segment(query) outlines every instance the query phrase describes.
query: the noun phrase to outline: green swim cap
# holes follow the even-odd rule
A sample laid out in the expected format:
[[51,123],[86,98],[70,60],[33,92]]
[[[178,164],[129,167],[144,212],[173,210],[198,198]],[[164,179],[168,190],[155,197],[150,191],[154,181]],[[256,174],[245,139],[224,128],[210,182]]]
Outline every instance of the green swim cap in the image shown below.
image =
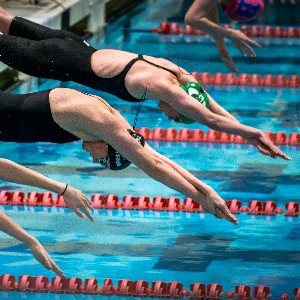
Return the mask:
[[[189,82],[185,85],[180,87],[186,92],[186,93],[196,99],[206,107],[209,108],[210,105],[209,102],[208,94],[206,92],[198,82]],[[180,119],[182,123],[186,124],[190,124],[195,123],[195,121],[181,114],[180,115]]]

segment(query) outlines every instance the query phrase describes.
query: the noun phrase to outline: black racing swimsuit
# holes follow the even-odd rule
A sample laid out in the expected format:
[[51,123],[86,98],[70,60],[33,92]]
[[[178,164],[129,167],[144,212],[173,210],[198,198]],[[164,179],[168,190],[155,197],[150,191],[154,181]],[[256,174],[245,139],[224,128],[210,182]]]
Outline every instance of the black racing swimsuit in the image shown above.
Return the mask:
[[43,142],[60,143],[66,143],[79,140],[79,138],[61,128],[53,119],[50,108],[49,97],[50,90],[28,94],[13,94],[1,91],[0,92],[0,141],[23,143]]
[[54,30],[35,23],[20,17],[15,17],[10,26],[9,34],[0,35],[0,60],[15,69],[32,76],[58,80],[63,81],[73,81],[85,85],[94,89],[106,92],[114,95],[125,101],[134,102],[139,102],[143,99],[138,99],[132,96],[127,90],[125,84],[125,76],[136,61],[142,60],[152,65],[170,72],[176,77],[175,72],[164,67],[145,60],[143,56],[139,55],[128,63],[121,73],[111,78],[103,78],[96,75],[91,67],[91,58],[93,53],[98,51],[85,43],[82,38],[70,32],[62,30]]

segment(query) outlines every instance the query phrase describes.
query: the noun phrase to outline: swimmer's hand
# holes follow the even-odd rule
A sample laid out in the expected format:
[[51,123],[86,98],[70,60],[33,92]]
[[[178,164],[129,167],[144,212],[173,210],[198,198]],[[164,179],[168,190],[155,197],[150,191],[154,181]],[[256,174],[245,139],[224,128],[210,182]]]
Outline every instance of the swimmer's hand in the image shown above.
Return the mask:
[[244,57],[248,56],[247,55],[251,57],[255,57],[256,55],[254,51],[250,45],[253,45],[259,48],[261,48],[261,46],[256,42],[248,37],[243,33],[239,30],[231,29],[229,29],[228,33],[229,33],[227,37],[231,39],[236,47],[237,47]]
[[264,132],[260,132],[259,136],[246,138],[247,141],[251,144],[257,147],[260,152],[265,155],[267,155],[273,158],[275,158],[279,157],[286,160],[290,160],[291,158],[283,153],[278,147],[274,145],[272,141],[268,138]]
[[230,211],[227,206],[225,201],[224,201],[215,191],[211,190],[208,196],[206,196],[205,200],[200,203],[202,207],[205,212],[213,214],[216,218],[222,219],[223,218],[235,224],[238,224],[238,221]]
[[46,269],[51,270],[57,274],[59,276],[65,278],[65,275],[64,275],[62,270],[57,266],[48,253],[44,247],[35,239],[29,244],[29,245],[33,254],[37,261],[41,263]]
[[[79,217],[83,218],[85,214],[93,223],[95,221],[94,220],[90,213],[88,209],[94,210],[90,202],[87,198],[81,191],[70,186],[68,186],[63,196],[66,206],[75,212]],[[81,209],[84,213],[80,212],[79,209]]]
[[223,38],[215,37],[214,39],[216,43],[220,59],[222,60],[225,65],[233,71],[236,72],[238,72],[238,70],[230,54],[227,49],[226,45]]

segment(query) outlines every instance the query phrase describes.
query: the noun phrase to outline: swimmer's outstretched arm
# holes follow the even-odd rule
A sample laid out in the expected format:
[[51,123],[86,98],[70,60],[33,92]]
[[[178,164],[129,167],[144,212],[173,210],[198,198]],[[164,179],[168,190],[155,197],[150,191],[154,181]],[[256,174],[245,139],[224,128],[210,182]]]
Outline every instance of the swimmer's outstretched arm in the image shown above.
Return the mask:
[[30,247],[33,254],[37,261],[41,263],[45,268],[51,270],[61,277],[65,277],[62,270],[57,266],[43,246],[39,242],[39,241],[29,234],[21,227],[10,218],[2,211],[0,211],[0,230],[14,237],[20,241],[26,244]]
[[[151,149],[149,145],[141,146],[138,141],[132,138],[127,131],[131,127],[123,117],[115,110],[106,111],[100,107],[86,107],[82,111],[79,104],[77,114],[73,115],[73,119],[76,119],[76,125],[77,129],[73,128],[79,132],[84,132],[86,136],[89,135],[98,141],[103,140],[117,150],[122,155],[137,166],[152,178],[181,193],[189,197],[202,204],[205,209],[219,218],[223,217],[232,222],[237,224],[237,221],[226,208],[225,202],[217,194],[213,194],[212,189],[206,185],[192,177],[186,170],[185,173],[181,167],[170,164],[167,159],[162,159],[164,156],[157,155],[155,151]],[[64,118],[60,117],[64,121],[69,118],[68,114],[64,114]],[[56,121],[64,128],[65,124],[60,123],[57,117]]]
[[234,122],[240,123],[236,118],[225,109],[218,104],[207,92],[209,99],[209,103],[210,105],[209,110],[214,113],[227,118]]
[[170,105],[177,111],[193,120],[194,120],[215,130],[241,136],[254,146],[256,146],[261,153],[273,157],[280,157],[289,161],[290,158],[283,153],[280,149],[273,144],[263,131],[249,126],[244,125],[233,119],[228,116],[221,115],[210,110],[190,96],[179,86],[175,84],[171,85],[167,82],[165,83],[161,83],[160,95],[159,100],[165,102]]
[[[58,182],[42,175],[30,169],[26,168],[11,161],[6,159],[0,158],[0,179],[7,181],[26,185],[33,186],[51,191],[60,194],[64,192],[63,196],[65,202],[68,207],[76,213],[79,217],[83,218],[85,214],[91,221],[94,221],[88,209],[93,209],[89,201],[86,197],[81,191],[74,188],[64,183]],[[79,209],[82,209],[84,213],[80,212]]]
[[157,152],[153,149],[147,144],[145,145],[151,154],[152,154],[166,163],[170,166],[183,177],[199,191],[204,196],[199,202],[199,199],[192,199],[199,203],[205,211],[212,214],[218,218],[224,218],[237,225],[238,220],[232,215],[227,206],[224,200],[217,194],[215,190],[206,184],[201,181],[189,172],[173,161]]
[[261,46],[253,40],[249,38],[244,34],[241,31],[223,27],[219,23],[219,19],[217,7],[218,0],[195,0],[187,12],[185,16],[185,23],[195,28],[208,33],[213,37],[217,45],[220,58],[227,66],[235,72],[239,72],[233,61],[227,49],[224,39],[225,38],[231,39],[236,47],[237,47],[244,56],[247,54],[252,57],[256,56],[253,50],[250,45],[256,46],[260,48]]

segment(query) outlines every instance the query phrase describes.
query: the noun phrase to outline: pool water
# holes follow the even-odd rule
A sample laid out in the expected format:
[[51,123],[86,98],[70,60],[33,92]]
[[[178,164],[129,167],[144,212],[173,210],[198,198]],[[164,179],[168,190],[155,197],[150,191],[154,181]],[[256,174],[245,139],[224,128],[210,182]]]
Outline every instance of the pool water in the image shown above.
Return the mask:
[[[95,223],[80,219],[67,209],[19,207],[0,207],[30,233],[43,243],[53,258],[69,277],[97,278],[100,286],[105,278],[111,278],[116,286],[119,279],[155,281],[180,281],[187,290],[192,282],[220,283],[226,291],[233,290],[235,285],[265,285],[270,287],[273,298],[278,298],[285,292],[292,296],[292,289],[300,286],[299,257],[300,245],[300,219],[278,215],[274,217],[238,215],[239,225],[216,219],[212,215],[198,213],[109,210],[97,210],[93,212]],[[256,199],[261,201],[274,200],[282,209],[287,201],[299,201],[300,185],[299,168],[300,162],[299,147],[281,146],[282,150],[291,157],[291,161],[276,160],[262,155],[253,146],[203,143],[163,142],[148,141],[154,149],[175,161],[215,189],[225,199],[240,199],[245,206],[251,200]],[[81,141],[64,145],[57,145],[46,143],[27,144],[1,143],[0,155],[80,189],[89,197],[97,193],[118,195],[121,199],[124,195],[178,197],[183,200],[184,196],[151,179],[133,165],[124,171],[116,172],[101,169],[93,164],[87,152],[81,150]],[[224,107],[243,123],[266,131],[291,133],[299,131],[299,89],[206,86],[209,93]],[[116,48],[134,52],[170,58],[190,71],[205,72],[229,72],[218,60],[215,47],[209,40],[204,43],[173,43],[151,33],[133,33],[124,38],[121,25],[128,21],[128,16],[108,26],[106,38],[93,37],[88,41],[97,48]],[[300,47],[283,44],[265,46],[257,51],[256,59],[244,59],[230,46],[233,56],[241,72],[264,74],[268,73],[289,75],[294,74],[299,62]],[[55,276],[35,261],[27,246],[0,232],[1,274]],[[60,86],[70,87],[102,96],[132,124],[138,105],[118,100],[113,96],[75,84],[41,80],[41,86],[34,87],[33,91]],[[140,111],[137,127],[173,127],[179,130],[186,127],[169,120],[160,112],[155,101],[146,101]],[[156,7],[152,6],[146,11],[142,5],[130,15],[133,28],[153,28],[162,18],[154,14]],[[40,294],[20,293],[0,293],[0,297],[12,299],[39,299]],[[34,188],[0,181],[0,190],[42,191]],[[93,297],[78,295],[43,295],[43,299],[88,299]],[[209,130],[200,124],[193,124],[188,128]],[[28,88],[24,85],[13,92],[23,92]]]

